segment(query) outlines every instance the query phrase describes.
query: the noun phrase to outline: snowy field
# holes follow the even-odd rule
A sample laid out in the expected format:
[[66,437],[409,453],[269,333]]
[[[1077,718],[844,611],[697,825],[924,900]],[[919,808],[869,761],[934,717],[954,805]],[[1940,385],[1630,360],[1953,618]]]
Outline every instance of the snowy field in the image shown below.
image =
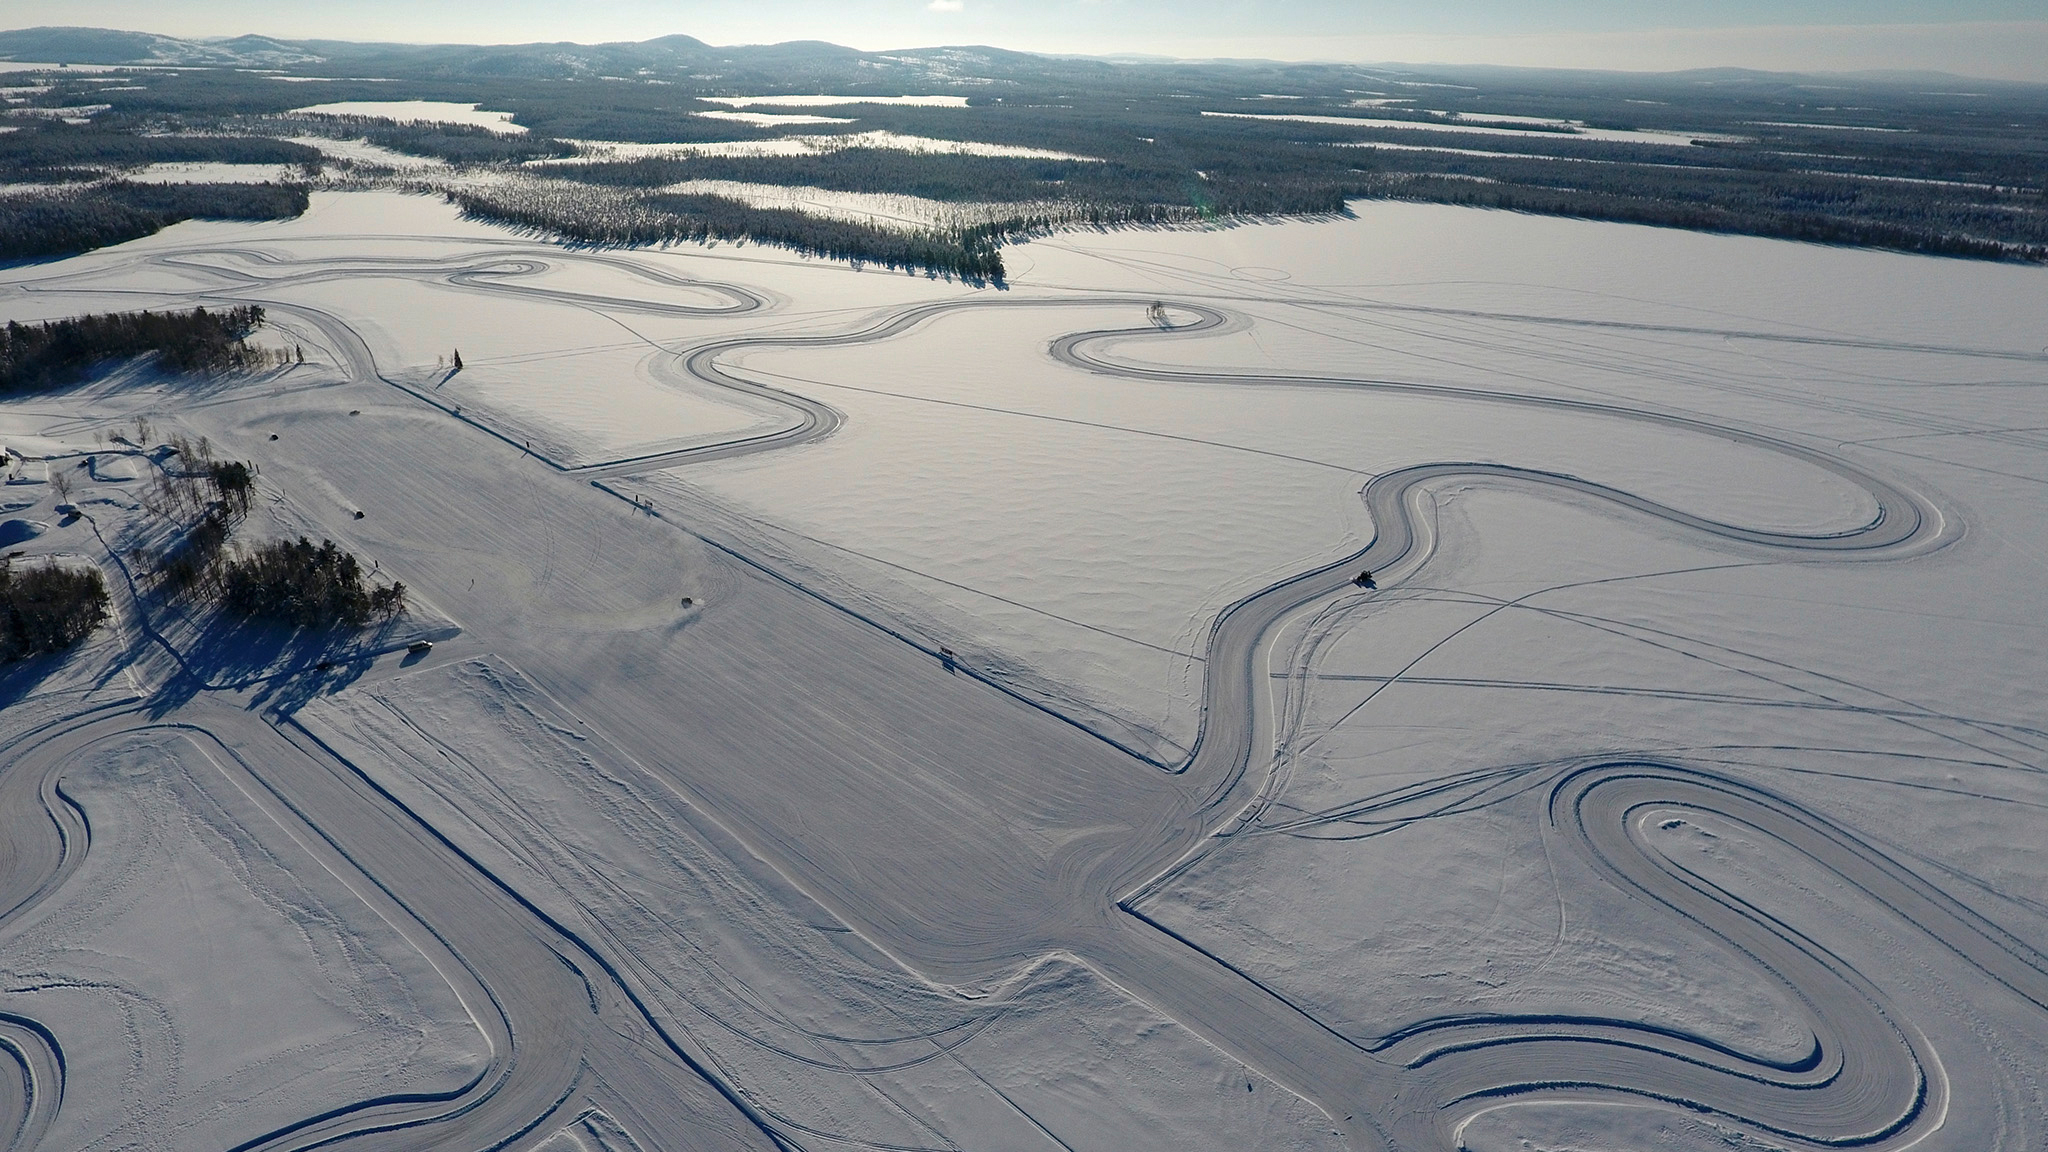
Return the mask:
[[291,110],[295,115],[352,116],[386,119],[401,123],[440,123],[480,127],[499,134],[524,135],[528,128],[512,123],[512,113],[483,110],[478,104],[419,100],[400,101],[343,101],[311,105]]
[[723,104],[735,108],[758,107],[814,107],[859,104],[898,106],[964,108],[968,106],[968,98],[961,96],[934,95],[912,96],[862,96],[817,94],[738,97],[701,97],[702,102]]
[[529,160],[527,167],[537,168],[560,164],[627,161],[649,158],[674,159],[695,156],[788,156],[815,155],[852,148],[892,150],[923,154],[942,154],[1097,162],[1101,159],[1046,149],[968,141],[948,140],[875,130],[864,132],[784,136],[772,139],[684,143],[643,143],[574,139],[580,154],[574,158]]
[[[634,250],[563,249],[461,218],[437,197],[322,191],[297,221],[187,224],[85,257],[0,270],[0,315],[24,322],[115,309],[261,303],[266,346],[304,349],[306,363],[197,382],[126,366],[79,388],[0,404],[5,548],[107,572],[116,615],[82,649],[0,674],[0,910],[0,1082],[0,1124],[28,1147],[1151,1149],[2038,1149],[2048,1132],[2048,950],[2044,600],[2048,271],[1431,206],[1359,203],[1352,218],[1207,229],[1061,232],[1008,248],[1001,291],[731,243]],[[131,582],[128,564],[169,530],[142,497],[177,434],[258,466],[260,509],[245,532],[331,537],[414,591],[407,616],[340,645],[223,629]],[[833,107],[823,96],[727,100],[736,107]]]

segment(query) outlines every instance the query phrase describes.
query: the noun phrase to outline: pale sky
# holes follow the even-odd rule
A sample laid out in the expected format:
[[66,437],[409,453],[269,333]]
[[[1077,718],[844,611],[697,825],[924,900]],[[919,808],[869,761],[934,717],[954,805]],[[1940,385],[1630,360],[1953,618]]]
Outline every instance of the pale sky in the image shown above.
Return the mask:
[[2039,0],[1680,0],[1654,5],[1631,0],[1482,0],[1430,4],[1403,0],[987,0],[621,0],[576,4],[545,0],[9,0],[0,21],[11,27],[64,24],[122,28],[191,37],[260,33],[288,38],[484,43],[634,40],[681,32],[718,45],[818,38],[865,49],[977,43],[1041,52],[1497,64],[1643,70],[1730,66],[1793,70],[1932,69],[1986,77],[2048,81],[2048,13]]

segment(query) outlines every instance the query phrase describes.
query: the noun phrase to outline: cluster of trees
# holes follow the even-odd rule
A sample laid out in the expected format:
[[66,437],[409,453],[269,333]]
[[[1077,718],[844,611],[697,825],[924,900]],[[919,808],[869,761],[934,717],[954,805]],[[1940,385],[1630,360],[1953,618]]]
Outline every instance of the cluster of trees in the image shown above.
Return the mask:
[[328,539],[316,546],[303,536],[294,541],[279,540],[263,543],[246,554],[230,558],[222,568],[221,583],[223,602],[228,609],[248,616],[271,619],[302,628],[359,627],[375,617],[389,618],[404,610],[407,591],[402,583],[375,585],[355,557]]
[[47,561],[32,567],[17,568],[11,561],[0,560],[0,663],[69,649],[90,634],[106,618],[109,599],[104,577],[97,567],[75,568]]
[[[448,194],[467,214],[586,243],[629,245],[715,238],[748,239],[852,261],[941,272],[979,283],[1003,280],[1000,246],[1007,239],[1073,223],[1102,226],[1172,224],[1230,215],[1341,214],[1347,199],[1372,194],[1371,177],[1355,170],[1356,154],[1289,146],[1262,151],[1238,149],[1233,127],[1219,134],[1231,147],[1211,143],[1204,170],[1188,167],[1188,148],[1137,149],[1132,160],[1091,161],[981,156],[860,147],[799,156],[711,156],[555,165],[547,170],[555,182],[454,190]],[[660,190],[693,179],[915,196],[950,203],[1004,206],[1002,215],[909,232],[770,208],[755,208],[724,197],[674,194]]]
[[717,196],[651,194],[627,195],[596,190],[579,191],[537,182],[486,189],[452,190],[446,194],[467,216],[504,223],[581,243],[608,245],[638,245],[714,239],[749,240],[829,257],[899,269],[945,273],[972,282],[1002,282],[1004,271],[997,243],[1006,231],[995,226],[903,232],[780,209],[762,209]]
[[309,202],[306,187],[295,184],[141,184],[115,182],[41,194],[0,197],[0,261],[67,255],[143,237],[187,219],[261,220],[291,218],[304,212]]
[[154,354],[160,367],[176,372],[213,371],[250,367],[272,358],[246,344],[247,338],[263,321],[263,309],[257,306],[239,306],[210,312],[203,307],[184,312],[169,311],[90,315],[30,325],[10,321],[0,333],[0,394],[61,386],[82,379],[93,365],[112,359]]
[[173,438],[164,465],[141,500],[152,512],[188,526],[174,545],[159,554],[140,552],[134,558],[152,574],[157,587],[174,596],[212,596],[224,609],[244,616],[274,620],[302,628],[360,627],[374,617],[392,617],[405,610],[406,590],[402,583],[376,584],[355,557],[328,540],[315,547],[308,539],[267,541],[238,554],[228,544],[250,508],[256,469],[250,462],[214,459],[208,442]]
[[156,163],[197,162],[297,165],[318,173],[324,160],[319,150],[291,141],[256,135],[176,135],[125,130],[106,124],[69,125],[61,121],[45,121],[39,126],[28,126],[0,135],[0,182],[39,182],[56,183],[99,178],[109,171]]
[[218,584],[223,550],[233,531],[247,514],[253,493],[254,465],[245,462],[215,460],[205,437],[195,443],[175,436],[169,445],[172,450],[142,496],[141,503],[152,512],[171,521],[190,525],[176,544],[159,555],[142,555],[159,584],[175,594]]
[[1345,197],[1362,195],[1365,183],[1353,170],[1357,154],[1317,154],[1312,162],[1290,156],[1291,147],[1260,153],[1187,156],[1181,148],[1158,149],[1125,150],[1126,158],[1097,161],[994,157],[875,148],[849,148],[801,156],[708,156],[552,166],[549,175],[602,186],[646,189],[697,179],[815,187],[844,192],[905,194],[945,202],[1047,202],[1095,212],[1118,222],[1147,223],[1189,214],[1252,215],[1317,214],[1341,211]]

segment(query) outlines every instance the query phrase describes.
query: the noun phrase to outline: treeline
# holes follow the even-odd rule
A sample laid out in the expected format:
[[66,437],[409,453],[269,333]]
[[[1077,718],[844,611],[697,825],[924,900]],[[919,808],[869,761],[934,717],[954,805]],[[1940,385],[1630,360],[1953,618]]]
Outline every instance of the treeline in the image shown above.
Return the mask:
[[1688,203],[1641,197],[1423,175],[1399,174],[1385,178],[1375,195],[1387,198],[1503,209],[1549,215],[1861,247],[1872,247],[1924,254],[2000,260],[2048,261],[2048,246],[2007,242],[1889,222],[1756,207],[1738,209],[1710,203]]
[[905,270],[926,270],[954,275],[973,283],[1001,283],[1005,271],[997,245],[1006,229],[989,227],[902,232],[781,209],[762,209],[717,196],[652,194],[631,195],[536,182],[497,188],[448,190],[445,195],[469,217],[512,225],[573,242],[625,246],[719,239],[750,240],[832,258]]
[[103,575],[98,568],[73,568],[48,561],[19,571],[11,561],[0,559],[0,662],[11,662],[40,654],[57,652],[74,646],[92,632],[106,617],[109,599]]
[[1916,183],[1802,173],[1676,171],[1652,166],[1583,164],[1410,154],[1397,161],[1407,171],[1383,173],[1372,194],[1405,199],[1500,208],[1548,214],[1961,257],[2042,261],[2048,258],[2048,216],[2037,206],[2040,198]]
[[1122,212],[1143,223],[1153,215],[1142,210],[1183,208],[1220,215],[1273,215],[1341,212],[1345,198],[1362,194],[1365,183],[1351,169],[1357,156],[1325,156],[1312,166],[1282,154],[1216,156],[1203,168],[1170,154],[1144,163],[1116,161],[1097,162],[919,153],[877,148],[850,148],[803,156],[712,156],[550,166],[549,175],[603,186],[649,188],[700,179],[821,188],[843,192],[901,194],[948,202],[1058,202]]
[[291,218],[304,212],[309,202],[306,187],[294,184],[139,184],[117,182],[70,190],[0,197],[0,261],[67,255],[140,238],[187,219],[261,220]]
[[190,162],[297,165],[318,173],[323,159],[319,150],[290,141],[251,135],[164,135],[115,130],[100,124],[76,126],[53,121],[0,134],[0,182],[62,182],[96,179],[110,171],[157,163]]
[[0,394],[63,386],[81,380],[92,366],[107,360],[153,354],[164,369],[178,372],[211,371],[255,366],[264,356],[245,340],[263,322],[264,312],[259,306],[242,306],[209,312],[203,307],[184,312],[149,312],[90,315],[30,325],[10,321],[0,333]]

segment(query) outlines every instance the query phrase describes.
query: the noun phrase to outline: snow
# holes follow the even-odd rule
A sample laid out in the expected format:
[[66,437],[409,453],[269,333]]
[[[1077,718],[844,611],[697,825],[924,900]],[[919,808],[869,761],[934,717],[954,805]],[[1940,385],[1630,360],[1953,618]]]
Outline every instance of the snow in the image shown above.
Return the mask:
[[318,104],[292,109],[292,115],[358,116],[390,120],[401,123],[441,123],[481,127],[498,134],[523,135],[529,130],[512,122],[513,113],[486,111],[479,104],[418,100],[403,101],[347,101]]
[[689,180],[665,187],[664,191],[678,194],[719,196],[760,208],[782,209],[912,233],[941,228],[953,228],[1023,217],[1057,215],[1062,206],[1049,203],[994,203],[939,201],[901,194],[857,193],[803,186],[759,184],[719,180]]
[[1803,122],[1769,121],[1750,121],[1746,123],[1758,126],[1799,128],[1842,131],[1856,131],[1890,133],[1906,133],[1912,130],[1906,129],[1861,125],[1849,125]]
[[819,124],[838,124],[853,123],[853,119],[848,118],[803,114],[759,113],[736,111],[708,111],[692,113],[701,118],[733,121],[765,127],[780,127]]
[[400,152],[369,143],[365,140],[339,140],[327,137],[301,136],[288,138],[293,142],[315,148],[330,158],[360,164],[397,169],[401,171],[447,169],[449,163],[438,157],[423,157]]
[[[506,1077],[460,1125],[476,1145],[674,1147],[695,1139],[901,1146],[1595,1148],[1841,1142],[1893,1124],[1896,1144],[1955,1150],[2040,1145],[2035,1068],[2048,1066],[2039,754],[2042,389],[2044,270],[1423,205],[1357,203],[1350,218],[1211,228],[1061,232],[1008,248],[1005,291],[726,243],[614,252],[570,251],[471,221],[433,197],[322,191],[298,221],[188,224],[76,259],[7,270],[9,318],[192,301],[259,300],[308,365],[199,383],[127,373],[0,407],[0,440],[33,456],[3,515],[49,528],[24,549],[116,573],[149,528],[142,458],[87,442],[142,413],[260,466],[263,532],[328,533],[416,590],[432,653],[360,648],[334,673],[208,641],[198,612],[154,609],[116,582],[118,620],[43,682],[5,678],[12,735],[139,695],[154,712],[107,716],[108,739],[46,766],[95,831],[54,892],[1,923],[10,970],[110,973],[190,1033],[177,1081],[126,1071],[132,1042],[80,992],[10,993],[64,1036],[70,1086],[52,1120],[68,1148],[137,1121],[77,1101],[134,1100],[193,1143],[233,1145],[322,1105],[290,1096],[313,1058],[251,1054],[326,1043],[320,1093],[367,1099],[371,1066],[447,1091],[484,1068]],[[0,805],[29,857],[59,812],[13,759]],[[1407,538],[1366,587],[1302,573]],[[284,1004],[237,1046],[215,1005],[239,995]],[[119,915],[80,912],[113,875],[137,877]],[[59,517],[47,475],[79,477],[81,517]],[[1819,547],[1893,527],[1902,534],[1864,556]],[[335,967],[314,944],[334,938],[384,967]],[[173,915],[223,925],[219,940],[158,930]],[[511,1021],[462,1023],[479,986]],[[1361,500],[1432,464],[1420,487]]]
[[899,106],[962,108],[968,107],[968,98],[963,96],[932,95],[914,96],[779,95],[740,97],[699,97],[703,102],[723,104],[735,108],[760,107],[815,107],[860,104]]
[[19,61],[0,61],[0,74],[16,72],[100,73],[131,70],[127,67],[119,65],[70,64],[62,63]]
[[[786,1126],[883,1143],[947,1137],[1004,1146],[1046,1131],[1070,1147],[1177,1147],[1218,1138],[1236,1147],[1276,1139],[1291,1147],[1333,1147],[1312,1108],[1116,990],[1084,966],[1060,957],[1032,966],[984,997],[963,997],[919,979],[855,938],[821,928],[830,915],[777,885],[758,885],[722,859],[704,813],[680,801],[507,664],[479,660],[411,678],[398,690],[367,693],[309,708],[305,722],[326,741],[456,837],[466,851],[618,957],[641,994],[660,1002],[717,1063],[742,1078]],[[923,1037],[946,1037],[944,1061],[926,1061],[933,1050]],[[918,1099],[918,1113],[908,1119],[886,1101]]]
[[125,174],[124,179],[140,183],[276,183],[294,179],[304,181],[305,175],[297,166],[201,162],[154,163]]
[[235,1146],[321,1113],[390,1094],[456,1092],[481,1073],[487,1049],[461,1001],[424,955],[358,897],[235,779],[231,750],[207,738],[168,728],[135,731],[86,747],[58,770],[56,788],[92,828],[91,848],[57,891],[0,931],[0,1001],[10,1013],[33,1017],[63,1038],[66,1099],[43,1139],[63,1147]]
[[57,107],[11,107],[5,110],[6,115],[18,117],[56,119],[73,124],[86,123],[94,116],[111,109],[110,103]]
[[[1552,121],[1539,118],[1482,116],[1483,120],[1528,121],[1533,125],[1528,129],[1463,123],[1455,120],[1427,121],[1303,114],[1255,113],[1203,111],[1204,116],[1273,121],[1286,121],[1361,128],[1422,130],[1456,134],[1493,135],[1526,138],[1539,137],[1682,146],[1690,146],[1694,141],[1739,142],[1750,138],[1725,134],[1660,130],[1606,129],[1577,126],[1575,122]],[[1544,131],[1532,126],[1538,124],[1567,126],[1568,132]]]

